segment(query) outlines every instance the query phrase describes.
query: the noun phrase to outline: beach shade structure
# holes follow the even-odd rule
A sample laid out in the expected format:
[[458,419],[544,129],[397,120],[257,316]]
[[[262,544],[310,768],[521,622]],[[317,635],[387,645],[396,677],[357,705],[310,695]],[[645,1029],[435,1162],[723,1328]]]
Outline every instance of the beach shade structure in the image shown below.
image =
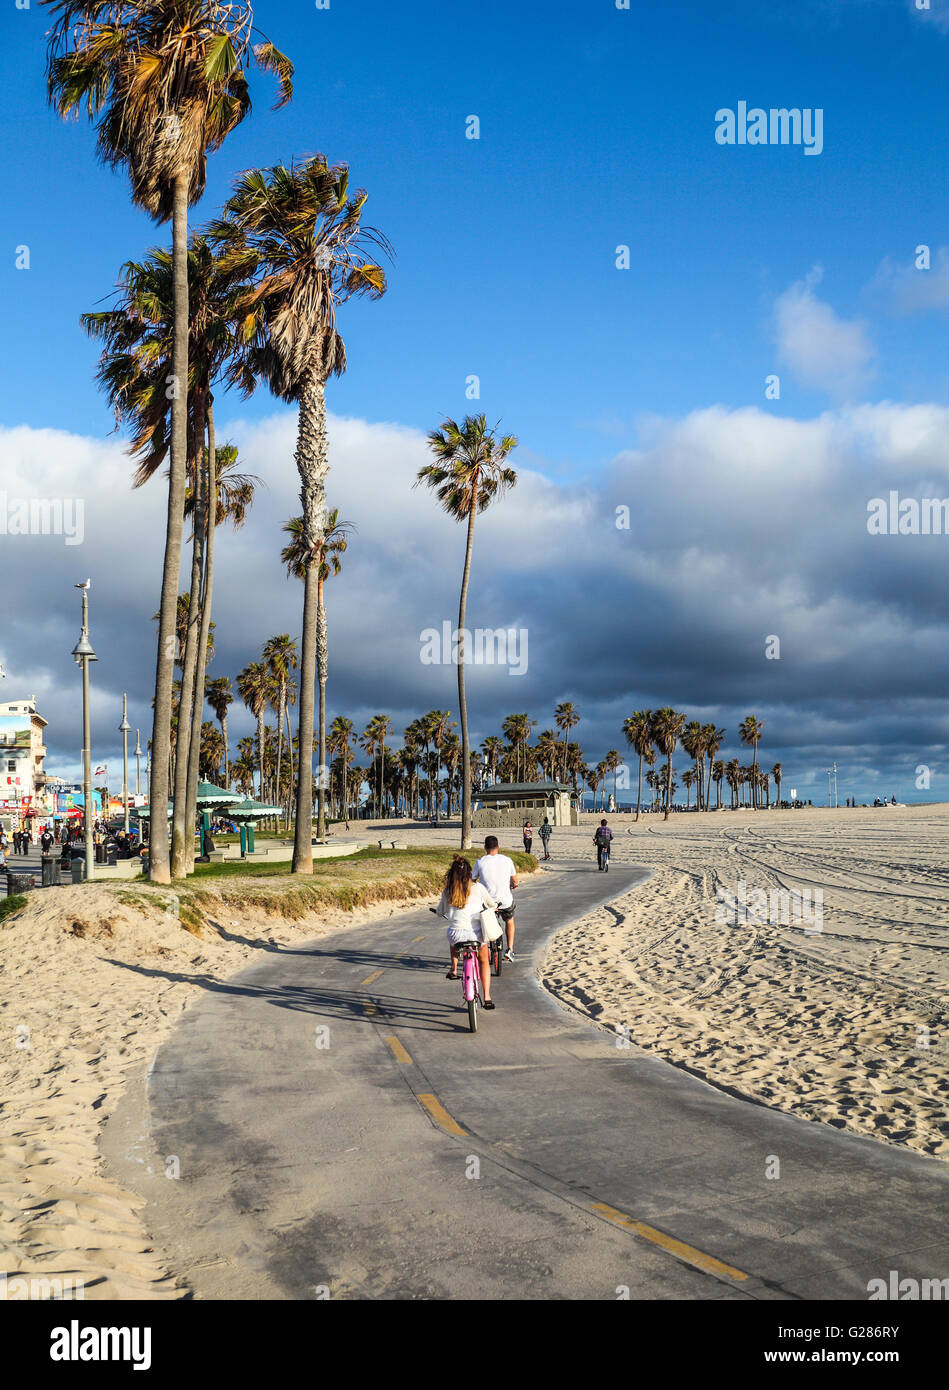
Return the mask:
[[196,806],[202,810],[210,810],[219,807],[230,807],[231,804],[242,800],[239,794],[216,786],[208,781],[202,781],[198,783],[196,794]]
[[250,797],[227,804],[226,811],[227,818],[237,821],[242,820],[255,820],[270,816],[281,814],[281,808],[259,802]]
[[254,847],[253,824],[264,817],[281,814],[280,808],[256,801],[252,797],[228,804],[225,813],[227,818],[238,823],[240,827],[240,836],[241,858],[245,857],[248,848],[253,853]]
[[[137,808],[130,809],[130,814],[134,814],[141,819],[149,819],[151,812],[150,803]],[[168,819],[173,815],[173,801],[168,801],[167,813]]]

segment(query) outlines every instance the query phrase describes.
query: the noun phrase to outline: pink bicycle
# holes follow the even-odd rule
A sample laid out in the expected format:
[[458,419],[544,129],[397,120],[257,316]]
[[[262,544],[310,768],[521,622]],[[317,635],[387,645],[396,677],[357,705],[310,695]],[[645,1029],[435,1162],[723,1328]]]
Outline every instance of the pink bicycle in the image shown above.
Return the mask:
[[[462,998],[463,1005],[467,1007],[470,1031],[476,1032],[478,1025],[478,1008],[484,1005],[484,995],[479,956],[479,944],[473,937],[455,943],[458,950],[458,959],[461,963]],[[431,913],[435,913],[436,909],[430,908]]]
[[459,959],[462,965],[461,974],[463,1003],[467,1006],[470,1031],[476,1032],[478,1025],[478,1008],[484,1004],[483,988],[477,942],[473,938],[459,943]]

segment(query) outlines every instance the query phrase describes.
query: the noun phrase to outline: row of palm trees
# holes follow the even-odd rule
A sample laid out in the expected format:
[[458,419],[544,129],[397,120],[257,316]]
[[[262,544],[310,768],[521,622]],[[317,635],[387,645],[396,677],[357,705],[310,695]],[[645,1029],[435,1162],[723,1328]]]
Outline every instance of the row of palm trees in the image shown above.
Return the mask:
[[[99,154],[106,163],[128,172],[132,201],[172,229],[171,250],[155,250],[143,264],[126,266],[114,319],[87,316],[86,327],[105,341],[100,376],[120,421],[129,426],[138,486],[168,462],[168,489],[151,742],[151,801],[162,809],[173,789],[174,811],[170,843],[164,814],[153,816],[149,877],[162,884],[190,868],[194,803],[188,792],[200,762],[201,702],[210,618],[214,500],[219,493],[213,410],[214,388],[231,384],[248,395],[263,381],[276,396],[299,407],[296,464],[300,480],[301,514],[294,571],[304,580],[293,871],[312,870],[311,821],[316,663],[320,644],[319,589],[327,530],[326,479],[329,467],[325,398],[326,382],[346,369],[346,351],[337,326],[337,309],[353,295],[382,296],[387,280],[375,254],[390,252],[385,237],[362,224],[366,193],[349,194],[349,170],[318,155],[295,165],[248,171],[239,177],[220,217],[203,233],[189,238],[188,213],[205,191],[207,154],[219,149],[251,109],[248,69],[254,66],[277,75],[280,107],[292,98],[293,64],[270,40],[256,33],[251,6],[214,0],[45,0],[52,14],[47,70],[49,100],[64,118],[84,108],[96,127]],[[182,545],[189,492],[194,500],[195,535],[184,650],[176,642]],[[173,701],[175,661],[182,667],[176,712]],[[172,717],[176,717],[173,783]]]
[[711,724],[703,725],[668,706],[655,711],[642,709],[636,711],[624,721],[623,732],[627,743],[639,758],[637,820],[641,812],[643,764],[652,765],[658,753],[666,758],[665,819],[669,816],[672,799],[672,757],[678,745],[694,760],[694,768],[683,774],[683,782],[690,791],[695,784],[697,810],[710,809],[709,782],[716,781],[719,807],[721,803],[721,780],[727,780],[732,790],[732,806],[737,805],[738,790],[747,785],[750,790],[750,805],[757,811],[761,791],[767,789],[769,776],[774,776],[779,802],[782,771],[780,763],[776,763],[770,774],[762,774],[758,766],[757,751],[765,723],[753,715],[748,715],[738,728],[740,743],[753,749],[753,760],[750,768],[742,769],[737,758],[728,763],[716,758],[727,732]]

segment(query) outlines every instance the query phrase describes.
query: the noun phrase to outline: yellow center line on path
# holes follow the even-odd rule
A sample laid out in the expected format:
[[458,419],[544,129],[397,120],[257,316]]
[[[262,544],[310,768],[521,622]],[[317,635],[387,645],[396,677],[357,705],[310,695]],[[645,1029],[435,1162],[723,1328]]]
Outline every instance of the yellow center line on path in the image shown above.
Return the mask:
[[413,944],[424,939],[424,935],[419,935],[412,939]]
[[361,987],[368,985],[381,976],[383,969],[378,969],[370,974],[366,979],[361,982]]
[[412,1065],[412,1059],[405,1048],[396,1036],[390,1036],[384,1040],[390,1048],[396,1060],[401,1063]]
[[596,1203],[591,1207],[594,1212],[669,1252],[688,1263],[710,1273],[724,1276],[739,1281],[744,1281],[749,1278],[748,1274],[660,1231],[604,1203]]
[[417,1099],[424,1105],[438,1125],[444,1129],[447,1133],[460,1136],[465,1136],[466,1132],[448,1113],[432,1093],[417,1094]]
[[363,1002],[364,1013],[368,1016],[374,1015],[378,1012],[376,1004],[371,999]]

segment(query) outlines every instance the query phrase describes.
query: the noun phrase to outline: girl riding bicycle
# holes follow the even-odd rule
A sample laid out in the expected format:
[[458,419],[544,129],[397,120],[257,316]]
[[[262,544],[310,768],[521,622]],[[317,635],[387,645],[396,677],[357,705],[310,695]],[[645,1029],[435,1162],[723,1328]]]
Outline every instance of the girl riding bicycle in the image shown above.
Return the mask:
[[458,979],[456,966],[459,945],[462,941],[474,939],[478,944],[478,956],[484,996],[484,1006],[487,1010],[496,1008],[490,997],[490,980],[489,949],[479,916],[486,908],[494,910],[497,905],[481,883],[472,883],[471,863],[463,856],[455,856],[448,870],[437,912],[448,920],[447,935],[451,951],[451,965],[446,977],[451,980]]

